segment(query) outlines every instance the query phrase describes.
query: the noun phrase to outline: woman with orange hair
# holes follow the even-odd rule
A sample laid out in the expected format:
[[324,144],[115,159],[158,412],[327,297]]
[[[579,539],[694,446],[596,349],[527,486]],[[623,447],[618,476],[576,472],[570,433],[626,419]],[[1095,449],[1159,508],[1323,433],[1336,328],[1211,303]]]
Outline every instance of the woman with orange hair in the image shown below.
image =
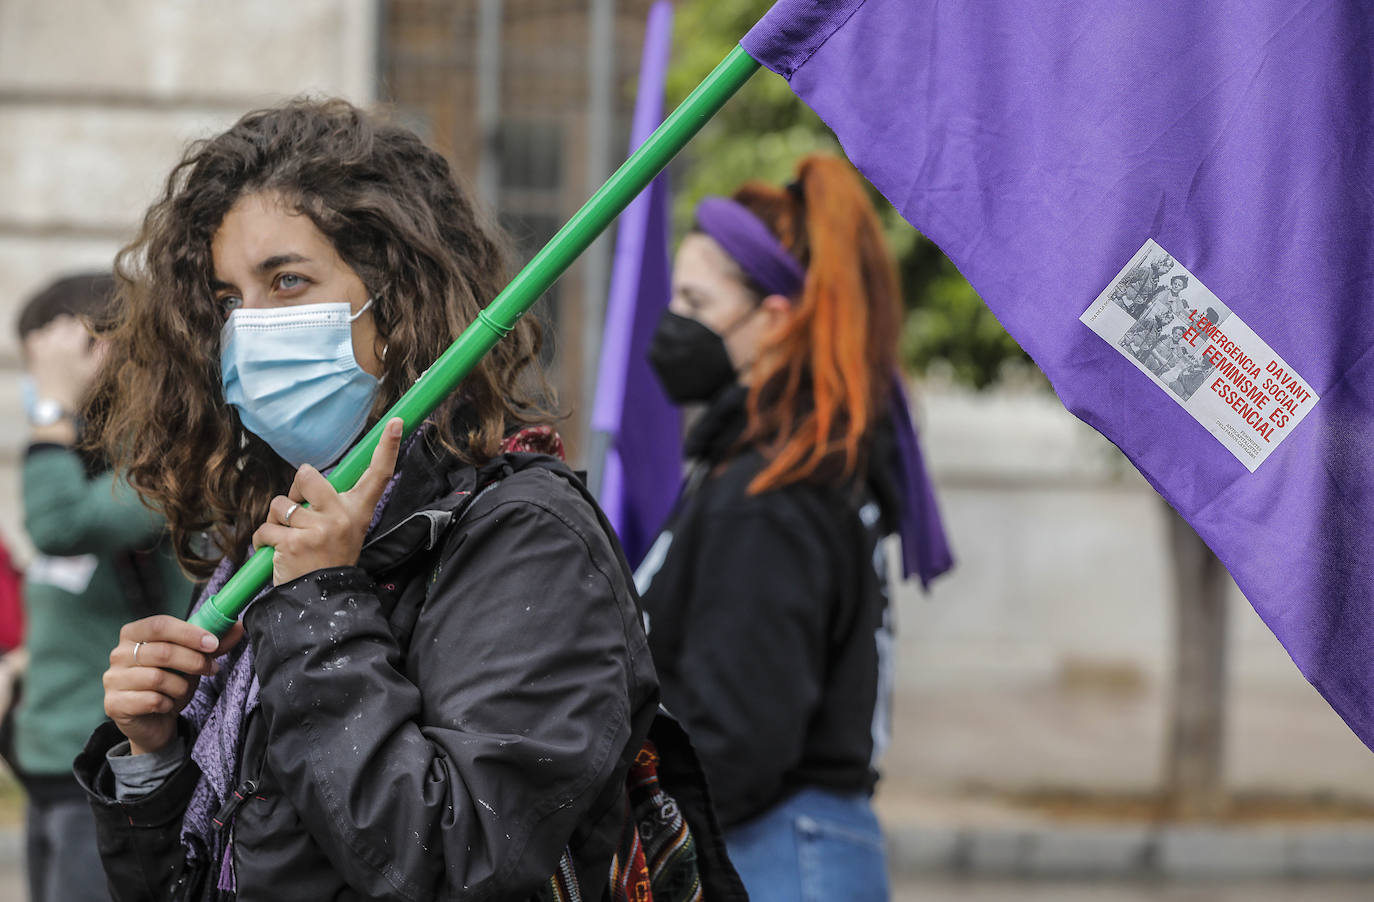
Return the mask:
[[671,302],[650,346],[650,360],[672,401],[707,405],[687,436],[685,454],[691,464],[680,500],[637,575],[666,706],[685,723],[699,752],[734,862],[754,900],[816,898],[883,899],[887,894],[882,835],[868,801],[878,776],[874,765],[887,739],[891,639],[882,538],[899,527],[905,495],[891,414],[900,308],[896,271],[863,185],[846,162],[815,155],[800,162],[795,181],[784,188],[748,183],[729,198],[706,198],[675,259]]

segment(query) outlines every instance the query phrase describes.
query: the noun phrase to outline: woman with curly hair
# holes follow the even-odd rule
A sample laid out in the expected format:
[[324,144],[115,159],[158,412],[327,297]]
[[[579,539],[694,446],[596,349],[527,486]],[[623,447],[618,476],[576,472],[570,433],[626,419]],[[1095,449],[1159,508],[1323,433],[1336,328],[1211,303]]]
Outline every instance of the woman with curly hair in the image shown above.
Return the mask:
[[536,325],[526,320],[476,367],[461,390],[404,443],[393,419],[356,488],[338,493],[322,475],[440,354],[505,282],[505,245],[452,177],[445,161],[408,131],[379,122],[345,102],[297,102],[248,114],[225,133],[191,147],[118,263],[120,306],[88,417],[93,434],[151,506],[165,514],[183,566],[206,581],[203,602],[258,544],[275,547],[272,581],[222,641],[182,620],[162,615],[125,625],[104,679],[109,722],[93,736],[76,767],[96,810],[107,874],[118,899],[608,899],[636,874],[626,783],[656,710],[656,683],[624,559],[593,503],[558,457],[558,436],[544,423]]
[[[803,160],[788,187],[749,183],[729,198],[707,198],[697,208],[696,227],[682,242],[674,264],[672,299],[651,344],[650,360],[673,401],[706,405],[685,440],[690,469],[681,497],[637,575],[665,704],[691,732],[717,805],[731,857],[753,900],[881,899],[887,892],[882,836],[868,801],[877,779],[875,763],[886,741],[891,639],[881,538],[899,526],[907,498],[897,445],[893,384],[900,307],[897,279],[877,218],[860,180],[842,159],[815,155]],[[932,576],[949,566],[939,527],[932,539]]]

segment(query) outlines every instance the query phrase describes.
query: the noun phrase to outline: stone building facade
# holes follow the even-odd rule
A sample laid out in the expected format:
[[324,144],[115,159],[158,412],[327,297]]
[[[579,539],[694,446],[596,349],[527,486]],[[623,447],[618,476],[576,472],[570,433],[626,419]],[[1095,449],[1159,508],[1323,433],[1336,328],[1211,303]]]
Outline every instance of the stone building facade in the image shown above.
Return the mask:
[[13,323],[22,300],[54,277],[72,272],[107,269],[117,249],[131,238],[141,216],[188,142],[222,129],[248,110],[300,92],[340,95],[365,104],[375,100],[378,8],[375,0],[242,0],[230,4],[211,0],[0,0],[0,531],[24,552],[18,497],[17,463],[27,434],[18,393],[19,358]]

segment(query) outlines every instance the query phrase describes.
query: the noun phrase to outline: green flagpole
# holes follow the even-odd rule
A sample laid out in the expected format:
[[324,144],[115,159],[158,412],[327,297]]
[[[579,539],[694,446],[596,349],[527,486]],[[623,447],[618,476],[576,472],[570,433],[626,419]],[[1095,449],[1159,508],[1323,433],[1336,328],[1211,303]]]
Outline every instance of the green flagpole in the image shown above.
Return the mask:
[[[458,337],[453,343],[341,461],[328,478],[338,492],[352,488],[368,466],[386,422],[398,416],[404,421],[404,435],[408,435],[453,392],[485,353],[499,341],[593,241],[649,183],[760,66],[738,45],[651,135]],[[271,578],[273,548],[261,547],[189,621],[221,637],[233,626],[246,605]]]

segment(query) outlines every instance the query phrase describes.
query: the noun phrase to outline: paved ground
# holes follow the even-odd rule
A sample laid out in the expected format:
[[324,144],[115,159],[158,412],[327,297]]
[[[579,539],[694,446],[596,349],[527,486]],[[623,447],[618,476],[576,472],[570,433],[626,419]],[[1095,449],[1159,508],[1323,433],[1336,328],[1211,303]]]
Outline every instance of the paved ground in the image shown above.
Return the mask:
[[0,899],[4,902],[21,902],[27,898],[27,890],[23,865],[23,841],[22,828],[15,824],[0,824]]
[[[1194,884],[1146,885],[1139,884],[1051,883],[1034,883],[979,880],[955,881],[928,881],[902,882],[894,887],[893,902],[1298,902],[1367,902],[1374,893],[1374,885],[1350,883]],[[26,898],[20,862],[0,859],[0,901],[21,902]]]
[[[1205,882],[1155,884],[1127,882],[1123,883],[1012,881],[981,879],[921,879],[901,881],[894,886],[893,902],[1299,902],[1367,902],[1374,894],[1374,882],[1269,882],[1211,883]],[[0,901],[21,902],[26,896],[17,831],[5,830],[0,837]]]
[[895,887],[894,902],[1365,902],[1374,896],[1374,884],[1346,882],[1184,884],[1074,883],[1005,882],[985,880],[953,881],[941,880],[902,883]]

